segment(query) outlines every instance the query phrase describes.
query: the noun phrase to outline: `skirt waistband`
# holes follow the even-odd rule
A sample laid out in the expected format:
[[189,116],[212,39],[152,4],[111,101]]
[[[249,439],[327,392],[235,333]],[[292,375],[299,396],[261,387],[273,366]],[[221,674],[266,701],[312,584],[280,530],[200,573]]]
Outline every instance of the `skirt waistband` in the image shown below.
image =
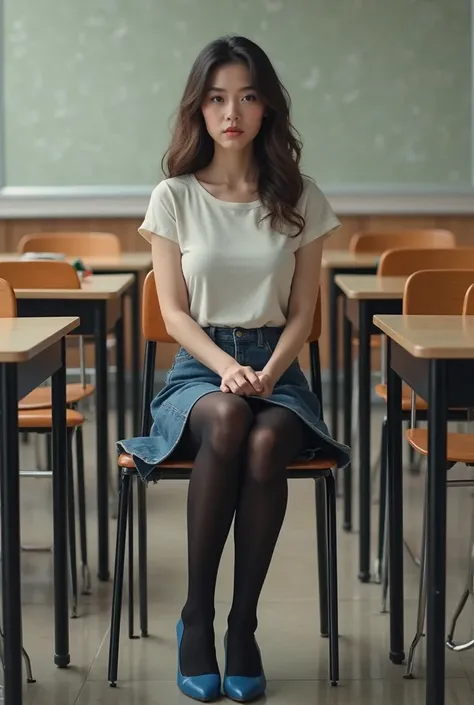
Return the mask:
[[233,343],[253,345],[257,344],[259,347],[263,347],[266,342],[276,344],[284,328],[282,327],[265,327],[249,329],[239,327],[235,328],[229,328],[210,326],[203,329],[213,341],[219,344]]

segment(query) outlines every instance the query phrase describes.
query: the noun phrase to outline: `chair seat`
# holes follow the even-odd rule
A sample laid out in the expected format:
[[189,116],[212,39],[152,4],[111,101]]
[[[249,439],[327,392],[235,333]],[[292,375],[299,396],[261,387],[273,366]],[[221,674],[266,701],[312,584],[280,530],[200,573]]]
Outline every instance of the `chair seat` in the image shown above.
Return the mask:
[[[298,461],[290,464],[287,468],[288,472],[295,471],[326,471],[335,467],[337,463],[334,459],[328,458],[318,458],[310,461]],[[170,470],[187,469],[191,470],[193,461],[174,461],[165,461],[158,467]],[[134,469],[135,465],[132,456],[129,454],[124,453],[119,455],[118,460],[119,467],[126,469]]]
[[[404,384],[402,384],[402,411],[410,411],[411,407],[411,388]],[[386,384],[377,384],[375,387],[375,392],[378,397],[382,399],[387,403],[388,397]],[[416,399],[416,410],[428,410],[428,405],[421,397],[417,396]]]
[[[460,433],[447,433],[447,459],[449,462],[474,463],[474,434]],[[427,429],[410,429],[406,431],[406,437],[408,442],[416,451],[425,456],[428,456],[428,433]]]
[[[38,387],[20,400],[18,409],[23,410],[46,409],[51,407],[52,401],[51,387]],[[93,394],[95,390],[94,385],[88,384],[84,386],[80,383],[66,384],[66,402],[68,405],[77,403]]]
[[[52,409],[46,409],[42,410],[39,409],[35,410],[20,410],[18,414],[18,425],[20,429],[45,429],[52,428]],[[67,409],[66,412],[66,424],[68,428],[75,428],[83,424],[85,420],[83,415],[75,410]]]

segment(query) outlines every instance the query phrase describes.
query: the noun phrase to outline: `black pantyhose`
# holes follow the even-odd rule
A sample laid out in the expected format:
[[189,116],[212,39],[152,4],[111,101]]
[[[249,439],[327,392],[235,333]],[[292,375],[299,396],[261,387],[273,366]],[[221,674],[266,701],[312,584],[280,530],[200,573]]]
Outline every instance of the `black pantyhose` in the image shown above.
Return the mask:
[[260,675],[261,663],[254,636],[257,625],[257,604],[286,511],[287,493],[286,465],[298,454],[303,445],[304,425],[292,411],[259,403],[255,415],[246,399],[232,394],[212,393],[198,401],[192,411],[187,429],[186,445],[196,455],[188,492],[188,595],[182,614],[185,629],[181,649],[181,670],[184,675],[198,675],[217,672],[213,623],[215,586],[220,559],[235,513],[235,565],[233,601],[228,623],[228,675]]

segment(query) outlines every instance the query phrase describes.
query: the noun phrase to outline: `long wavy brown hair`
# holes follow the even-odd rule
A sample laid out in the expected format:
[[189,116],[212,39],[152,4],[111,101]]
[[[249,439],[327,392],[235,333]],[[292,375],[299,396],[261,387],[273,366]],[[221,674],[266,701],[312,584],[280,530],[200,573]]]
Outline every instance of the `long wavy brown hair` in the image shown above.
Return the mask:
[[303,179],[299,168],[302,146],[300,136],[291,123],[291,99],[265,52],[251,40],[238,36],[225,36],[210,43],[201,52],[192,66],[178,110],[174,131],[170,145],[162,161],[162,167],[166,176],[173,177],[194,173],[208,166],[214,156],[214,141],[207,131],[202,112],[202,107],[212,74],[217,68],[230,63],[243,63],[248,67],[256,90],[265,107],[266,115],[259,133],[253,142],[254,154],[258,169],[258,188],[260,199],[267,212],[263,219],[269,218],[274,230],[287,231],[289,226],[291,236],[299,236],[305,225],[304,217],[297,209],[297,203],[303,191]]

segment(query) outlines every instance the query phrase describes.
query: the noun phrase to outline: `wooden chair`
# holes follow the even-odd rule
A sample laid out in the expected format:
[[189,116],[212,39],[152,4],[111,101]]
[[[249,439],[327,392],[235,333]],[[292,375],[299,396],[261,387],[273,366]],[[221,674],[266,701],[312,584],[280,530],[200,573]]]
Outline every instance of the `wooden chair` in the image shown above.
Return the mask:
[[[94,393],[95,389],[93,385],[80,383],[66,385],[66,402],[68,407],[67,418],[68,427],[71,431],[71,441],[74,434],[76,443],[78,489],[78,500],[82,573],[82,592],[86,594],[90,593],[91,583],[87,552],[86,506],[85,493],[83,440],[82,427],[85,418],[77,410],[77,404]],[[76,270],[66,262],[49,261],[21,262],[0,262],[0,277],[7,281],[13,289],[78,289],[81,285]],[[19,418],[20,428],[25,434],[30,426],[34,432],[50,433],[52,420],[52,406],[51,387],[45,386],[33,390],[19,402]],[[34,476],[48,476],[43,471],[33,472]],[[77,584],[74,588],[77,596]]]
[[[416,272],[409,277],[406,283],[403,304],[403,313],[407,315],[461,315],[463,311],[470,310],[466,305],[466,292],[474,284],[474,266],[472,270],[429,270]],[[423,635],[426,606],[426,545],[427,495],[425,486],[425,496],[423,520],[423,533],[420,563],[420,586],[416,632],[409,651],[405,678],[413,678],[413,667],[416,648]],[[448,434],[447,454],[450,468],[457,462],[474,463],[474,436],[470,434],[454,434]],[[456,622],[469,595],[474,589],[474,553],[470,568],[471,591],[467,590],[463,597],[455,615],[448,638],[448,646],[459,651],[474,646],[474,641],[457,647],[453,642],[453,635]],[[428,436],[427,429],[412,428],[407,429],[406,437],[412,448],[425,456],[428,452]],[[467,418],[468,410],[450,410],[449,419],[459,419],[459,412]],[[413,427],[419,407],[413,399],[410,411]],[[384,561],[384,581],[387,581],[387,561],[385,556]],[[448,480],[447,486],[459,486],[460,482]],[[471,546],[474,546],[474,524]],[[388,499],[385,491],[381,499]],[[465,482],[460,483],[465,486]]]
[[[288,467],[288,478],[314,478],[316,489],[316,512],[318,532],[318,558],[320,589],[321,633],[329,636],[330,678],[332,685],[336,685],[339,678],[336,521],[335,486],[332,470],[336,465],[336,459],[329,457],[303,462],[295,462]],[[122,472],[121,479],[114,577],[114,583],[109,655],[108,679],[111,686],[115,687],[118,675],[118,661],[127,525],[129,533],[129,562],[133,564],[133,517],[129,514],[133,504],[131,483],[138,475],[131,455],[121,454],[117,460]],[[142,325],[146,343],[141,436],[149,436],[152,423],[150,407],[153,395],[153,384],[157,344],[176,342],[167,334],[160,310],[153,272],[147,275],[143,290]],[[141,636],[148,636],[146,565],[146,486],[139,481],[138,521],[139,543],[140,604]],[[321,307],[319,302],[316,310],[313,329],[309,338],[312,387],[321,400],[321,380],[318,342],[321,330]],[[156,467],[150,477],[151,481],[162,479],[189,479],[193,462],[174,460],[166,460]],[[133,573],[129,564],[129,637],[133,638]],[[324,498],[317,480],[325,479],[326,489],[326,519],[323,512]]]
[[474,284],[470,286],[465,295],[463,307],[463,315],[469,316],[474,315]]
[[[43,232],[28,234],[22,237],[17,248],[19,253],[39,252],[60,253],[68,257],[84,258],[87,265],[87,258],[100,256],[119,257],[122,252],[121,242],[116,234],[104,232]],[[81,372],[82,382],[86,384],[84,340],[89,338],[80,336]],[[110,333],[107,337],[107,345],[108,349],[115,347],[115,336]]]
[[390,276],[395,277],[408,276],[420,270],[455,269],[474,269],[474,247],[438,248],[428,249],[418,248],[395,248],[384,252],[380,259],[377,270],[378,276]]
[[122,251],[120,239],[115,234],[103,232],[46,232],[28,234],[22,237],[17,247],[18,253],[37,252],[61,253],[69,257],[119,256]]
[[[458,314],[461,310],[457,308],[458,302],[451,300],[456,291],[459,296],[464,296],[465,290],[460,292],[458,286],[462,280],[457,277],[458,270],[474,270],[474,248],[435,249],[429,250],[420,248],[412,249],[390,249],[382,254],[377,271],[378,276],[409,276],[416,272],[424,270],[456,270],[456,274],[451,278],[452,286],[445,299],[446,308],[450,311],[457,310]],[[402,390],[402,407],[404,411],[409,411],[411,407],[411,390],[404,384]],[[386,383],[378,384],[375,389],[377,396],[387,402],[387,390]],[[426,411],[426,401],[417,398],[417,410]],[[437,296],[433,296],[433,305],[444,305]],[[442,311],[437,311],[438,315],[442,315]],[[449,274],[446,279],[450,279]]]
[[[472,260],[472,270],[458,269],[418,270],[413,268],[421,266],[422,254],[430,262],[439,263],[445,259],[447,250],[394,250],[384,253],[379,265],[379,274],[387,276],[401,276],[405,274],[412,274],[409,279],[411,285],[406,287],[403,304],[405,313],[431,315],[459,315],[462,310],[465,292],[473,279],[474,263],[474,248],[467,250],[465,257],[448,259],[448,265]],[[382,500],[386,494],[386,481],[387,471],[386,464],[387,418],[382,423],[381,446],[380,493],[378,532],[378,550],[375,571],[379,578],[383,563],[386,516],[385,517],[386,504]],[[402,404],[403,420],[409,422],[413,441],[421,434],[423,438],[424,430],[415,428],[416,418],[425,420],[428,406],[425,400],[415,395],[406,384],[402,384]],[[387,404],[388,399],[386,382],[375,386],[375,394]],[[450,415],[451,420],[465,421],[467,410],[451,410]],[[387,589],[387,581],[382,579],[382,608],[385,612]],[[450,254],[465,251],[458,249],[450,251]],[[410,447],[413,453],[414,446],[411,442]],[[443,288],[434,290],[438,285]]]
[[[397,231],[379,231],[368,233],[357,233],[352,236],[349,243],[349,250],[355,253],[369,253],[380,254],[381,258],[378,268],[379,276],[396,276],[396,274],[386,271],[383,263],[388,251],[396,247],[400,254],[400,261],[404,262],[403,257],[406,248],[416,248],[424,257],[428,249],[436,247],[438,251],[442,248],[455,248],[456,244],[455,237],[451,231],[434,229],[408,229]],[[383,341],[382,334],[375,334],[370,336],[370,345],[372,350],[380,349]],[[353,387],[353,401],[354,409],[357,402],[358,371],[356,366],[353,373],[354,382]],[[352,347],[357,348],[359,344],[358,336],[354,335],[352,339]],[[354,426],[352,432],[353,438],[356,433],[356,425],[357,413],[353,412]],[[417,267],[414,271],[425,267]]]
[[0,318],[16,318],[17,314],[17,309],[16,298],[13,290],[9,283],[4,279],[0,279]]
[[451,231],[438,229],[405,229],[398,231],[379,231],[367,233],[359,233],[352,236],[349,245],[350,252],[359,253],[367,253],[382,254],[389,249],[398,248],[452,248],[456,247],[456,240],[454,235]]
[[[68,505],[69,547],[72,592],[73,596],[72,617],[77,616],[78,593],[77,570],[75,525],[75,504],[72,454],[72,434],[83,425],[84,417],[77,410],[67,409],[66,413],[67,445]],[[30,410],[22,410],[20,401],[18,413],[18,427],[20,433],[34,433],[39,434],[52,432],[52,409]],[[12,285],[4,279],[0,277],[0,318],[13,318],[17,316],[17,309],[16,300]],[[42,471],[28,471],[20,470],[20,476],[40,478],[51,477],[53,473]],[[81,478],[78,470],[78,481],[79,487]],[[82,484],[84,475],[82,471]],[[82,493],[84,489],[82,485]]]

